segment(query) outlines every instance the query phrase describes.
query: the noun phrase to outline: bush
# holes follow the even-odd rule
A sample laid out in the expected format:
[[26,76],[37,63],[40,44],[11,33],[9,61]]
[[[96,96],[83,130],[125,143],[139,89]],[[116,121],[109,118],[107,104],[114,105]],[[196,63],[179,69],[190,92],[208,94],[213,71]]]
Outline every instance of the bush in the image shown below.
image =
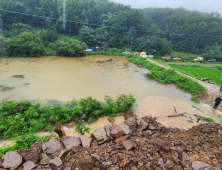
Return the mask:
[[135,101],[133,94],[125,95],[122,94],[118,96],[117,100],[112,99],[112,97],[108,96],[105,97],[105,101],[101,102],[91,97],[84,99],[68,101],[64,107],[60,103],[53,106],[47,105],[41,106],[43,105],[39,102],[36,104],[32,104],[31,102],[23,100],[21,101],[10,101],[4,100],[0,105],[0,138],[14,138],[18,136],[36,132],[44,129],[47,130],[51,129],[52,125],[59,122],[60,120],[65,123],[69,122],[77,117],[82,117],[82,119],[92,122],[100,115],[114,116],[121,112],[125,112],[131,109]]
[[40,41],[39,37],[35,34],[31,32],[27,31],[23,32],[14,38],[9,38],[5,40],[6,45],[6,49],[9,56],[13,56],[30,57],[35,57],[42,56],[44,53],[44,47],[42,43]]
[[87,47],[85,43],[75,39],[67,39],[63,40],[58,40],[54,43],[50,44],[50,45],[53,49],[54,50],[56,51],[56,55],[60,56],[75,57],[73,56],[77,57],[84,56],[86,55],[85,51],[84,51]]

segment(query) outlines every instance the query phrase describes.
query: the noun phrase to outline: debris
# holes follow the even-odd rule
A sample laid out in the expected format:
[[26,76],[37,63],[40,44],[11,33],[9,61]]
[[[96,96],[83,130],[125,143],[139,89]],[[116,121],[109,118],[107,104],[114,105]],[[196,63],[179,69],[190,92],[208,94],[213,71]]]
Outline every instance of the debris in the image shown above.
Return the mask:
[[[129,128],[132,133],[128,135],[125,135],[122,129],[115,125],[106,125],[97,129],[101,136],[98,138],[102,138],[98,143],[94,137],[92,139],[84,136],[76,137],[70,137],[66,136],[59,139],[51,139],[47,142],[43,144],[34,144],[29,150],[25,149],[21,149],[17,154],[18,157],[24,157],[25,160],[29,158],[35,160],[34,158],[38,158],[37,155],[40,154],[40,159],[37,161],[35,169],[38,170],[44,169],[61,170],[61,169],[68,170],[82,170],[80,169],[89,170],[91,169],[96,170],[102,169],[113,170],[128,169],[126,170],[147,169],[192,169],[196,170],[203,169],[210,169],[218,170],[222,168],[222,161],[221,157],[222,151],[221,143],[222,125],[215,123],[207,123],[192,127],[191,129],[187,130],[176,128],[167,128],[160,123],[156,122],[156,118],[146,116],[146,117],[135,119],[129,119],[124,122]],[[22,164],[18,163],[13,168],[7,167],[7,169],[22,169]],[[13,155],[10,163],[12,163],[16,160]],[[189,114],[185,113],[182,115],[190,118]],[[3,158],[4,162],[7,156],[10,152],[8,152]],[[109,130],[112,137],[112,141],[109,137]],[[63,141],[73,138],[67,143]],[[0,164],[0,170],[5,167]],[[63,143],[67,149],[62,148]],[[23,164],[24,170],[26,165]],[[87,147],[91,144],[91,147]],[[42,145],[42,150],[40,149]]]
[[81,142],[79,138],[75,137],[70,137],[66,136],[62,138],[61,139],[61,140],[63,144],[67,150],[70,150],[72,147],[81,145]]
[[3,159],[3,163],[2,164],[3,168],[8,169],[8,168],[12,169],[16,169],[17,167],[21,165],[22,161],[22,156],[17,153],[19,152],[15,152],[15,151],[13,152],[8,152],[4,155],[2,159]]
[[113,137],[117,138],[123,135],[124,133],[122,129],[115,125],[113,125],[111,129],[110,135]]
[[92,138],[91,137],[87,137],[83,135],[80,135],[79,137],[81,141],[83,147],[90,147],[91,146]]
[[23,166],[23,170],[31,170],[36,167],[35,163],[32,162],[32,161],[28,161],[24,163]]

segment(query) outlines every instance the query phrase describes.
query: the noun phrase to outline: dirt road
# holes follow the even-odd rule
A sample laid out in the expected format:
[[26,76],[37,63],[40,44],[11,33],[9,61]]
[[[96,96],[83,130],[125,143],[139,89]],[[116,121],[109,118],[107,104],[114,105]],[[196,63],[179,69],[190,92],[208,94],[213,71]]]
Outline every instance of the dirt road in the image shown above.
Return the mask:
[[[180,72],[176,70],[175,71],[179,74],[185,76],[192,79],[193,80],[197,82],[203,86],[204,86],[206,90],[207,88],[207,92],[201,93],[195,97],[198,97],[202,103],[206,104],[212,107],[213,107],[215,98],[219,96],[220,94],[222,97],[222,92],[219,91],[219,87],[216,85],[207,83],[199,80],[195,78]],[[146,60],[157,65],[164,68],[169,69],[170,69],[169,67],[163,64],[161,64],[149,59]],[[218,110],[222,111],[222,103],[218,108]]]

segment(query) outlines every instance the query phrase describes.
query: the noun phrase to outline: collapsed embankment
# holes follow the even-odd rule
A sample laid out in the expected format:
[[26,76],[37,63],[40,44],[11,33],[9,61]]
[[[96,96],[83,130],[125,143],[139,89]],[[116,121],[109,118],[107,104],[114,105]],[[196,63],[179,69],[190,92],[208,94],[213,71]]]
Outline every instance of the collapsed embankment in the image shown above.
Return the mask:
[[71,137],[65,136],[59,139],[51,139],[44,144],[36,143],[28,150],[23,149],[17,152],[7,152],[0,161],[0,169],[19,169],[23,168],[24,170],[35,169],[49,169],[56,170],[65,169],[82,170],[93,169],[97,170],[102,169],[107,170],[116,170],[120,169],[124,170],[147,169],[196,169],[218,169],[222,168],[222,148],[221,144],[222,138],[222,125],[215,123],[200,124],[188,130],[181,130],[177,128],[166,128],[151,117],[142,117],[144,118],[129,119],[117,126],[108,124],[104,127],[99,128],[91,134],[91,137],[82,136],[78,137]]

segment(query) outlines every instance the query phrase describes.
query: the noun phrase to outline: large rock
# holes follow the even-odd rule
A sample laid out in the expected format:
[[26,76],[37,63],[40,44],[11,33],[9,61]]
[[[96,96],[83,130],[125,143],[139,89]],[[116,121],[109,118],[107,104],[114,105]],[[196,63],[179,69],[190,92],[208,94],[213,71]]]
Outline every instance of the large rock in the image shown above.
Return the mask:
[[3,168],[8,169],[6,168],[10,168],[14,169],[21,165],[22,161],[22,156],[17,153],[19,152],[15,152],[16,151],[12,152],[7,152],[3,157],[3,162],[2,164]]
[[108,141],[109,139],[104,128],[102,127],[97,128],[92,134],[91,134],[94,139],[98,142],[102,143]]
[[125,150],[129,151],[133,149],[134,147],[132,143],[128,140],[124,141],[123,140],[122,144],[125,148]]
[[80,135],[79,137],[81,141],[83,147],[90,147],[92,142],[92,138],[91,137],[87,137],[83,135]]
[[129,126],[129,127],[132,132],[136,132],[136,130],[137,126],[136,119],[127,119],[129,120],[125,120],[124,123]]
[[81,145],[81,142],[79,138],[75,137],[70,137],[64,136],[66,137],[61,138],[61,140],[67,150],[69,150],[73,147],[76,147]]
[[195,161],[193,162],[192,163],[192,168],[195,170],[222,170],[220,168],[214,167],[206,163],[199,161]]
[[123,130],[123,132],[127,135],[132,133],[129,127],[129,126],[124,123],[120,123],[118,126],[119,128]]
[[142,131],[146,129],[148,125],[148,123],[146,123],[143,119],[139,118],[138,117],[136,123],[137,121],[137,127],[138,125],[137,130],[137,131],[141,132],[139,133],[142,134]]
[[28,153],[23,155],[23,156],[26,162],[27,161],[31,161],[35,163],[39,163],[38,162],[40,158],[40,155],[38,151],[33,150],[33,151],[28,152]]
[[41,153],[42,149],[42,143],[38,142],[34,143],[29,149],[29,152],[34,151],[39,152],[37,153]]
[[36,167],[36,164],[35,163],[31,161],[28,161],[24,163],[23,166],[23,170],[31,170]]
[[58,157],[53,158],[55,159],[50,160],[49,165],[52,170],[61,170],[63,166],[61,159]]
[[131,136],[127,135],[126,136],[122,136],[118,138],[115,139],[115,143],[117,144],[121,143],[126,140]]
[[51,159],[46,155],[46,154],[42,153],[40,155],[41,160],[39,164],[43,165],[47,165]]
[[43,144],[42,143],[42,148],[44,153],[49,154],[54,156],[58,156],[63,148],[60,142],[56,139],[50,139],[49,141]]
[[81,169],[84,170],[90,170],[94,168],[94,160],[90,157],[88,157],[88,155],[82,159],[81,164]]
[[108,125],[104,125],[106,126],[104,127],[106,131],[107,136],[111,139],[113,139],[113,138],[110,134],[112,126],[111,124],[106,124]]
[[115,125],[113,125],[111,129],[110,135],[113,137],[117,138],[123,135],[124,133],[122,129]]
[[182,155],[182,162],[184,162],[189,161],[189,157],[187,153],[185,152],[183,152]]

